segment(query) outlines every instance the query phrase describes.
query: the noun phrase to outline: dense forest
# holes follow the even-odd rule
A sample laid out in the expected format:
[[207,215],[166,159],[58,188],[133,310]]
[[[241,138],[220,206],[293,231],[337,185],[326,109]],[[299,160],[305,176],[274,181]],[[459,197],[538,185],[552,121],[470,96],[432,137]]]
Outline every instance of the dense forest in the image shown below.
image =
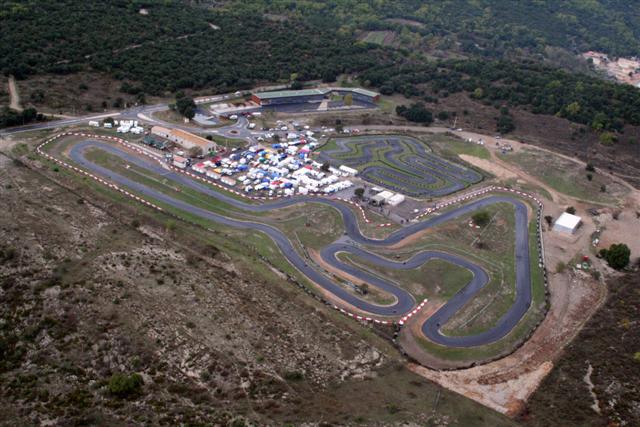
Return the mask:
[[[379,89],[384,94],[400,93],[419,102],[433,103],[456,92],[466,92],[470,97],[499,109],[511,107],[524,108],[534,113],[556,115],[601,131],[621,131],[625,124],[640,125],[640,90],[543,65],[537,56],[549,44],[580,52],[590,48],[629,55],[637,53],[640,33],[640,5],[616,0],[568,1],[463,0],[449,1],[402,0],[398,1],[313,0],[197,1],[187,3],[177,0],[115,0],[107,2],[86,2],[79,0],[41,1],[0,1],[0,71],[23,79],[35,74],[70,74],[87,70],[102,72],[122,81],[121,91],[144,98],[144,94],[165,95],[184,89],[203,89],[217,93],[248,88],[260,82],[283,82],[316,80],[333,81],[341,72],[357,76],[363,85]],[[468,53],[457,59],[434,59],[423,52],[357,41],[357,34],[366,29],[394,28],[406,36],[409,30],[419,43],[436,44],[448,43]],[[503,131],[513,128],[508,114],[500,115]],[[403,112],[413,118],[414,108]],[[530,52],[519,56],[512,52]]]
[[229,10],[256,13],[266,10],[271,13],[304,18],[325,27],[339,27],[342,33],[349,33],[361,29],[376,30],[389,29],[402,31],[406,42],[416,38],[424,44],[437,45],[445,50],[459,47],[461,51],[476,55],[500,57],[507,53],[523,49],[531,53],[542,53],[547,46],[557,46],[576,52],[597,50],[620,56],[635,56],[640,54],[640,6],[637,2],[621,0],[560,0],[556,1],[534,0],[399,0],[395,1],[375,0],[364,1],[360,0],[259,0],[253,1],[227,0]]
[[0,70],[20,78],[39,73],[67,74],[89,69],[107,72],[117,78],[137,82],[140,86],[125,85],[129,93],[142,92],[156,94],[186,88],[215,88],[218,92],[250,87],[257,81],[288,80],[295,72],[302,81],[362,70],[374,64],[381,55],[368,53],[376,47],[353,43],[351,38],[316,29],[301,22],[282,23],[263,20],[260,15],[243,16],[191,7],[177,1],[139,1],[117,0],[106,2],[86,2],[79,0],[9,2],[0,0]]
[[368,84],[379,87],[382,94],[401,93],[408,97],[423,97],[425,101],[436,102],[440,98],[463,91],[481,102],[499,108],[506,106],[523,107],[537,114],[557,115],[571,121],[589,126],[598,131],[605,130],[621,131],[625,123],[640,126],[640,90],[628,85],[623,85],[607,82],[597,78],[572,73],[530,62],[485,61],[479,60],[451,60],[427,63],[421,62],[374,66],[362,74],[360,78]]

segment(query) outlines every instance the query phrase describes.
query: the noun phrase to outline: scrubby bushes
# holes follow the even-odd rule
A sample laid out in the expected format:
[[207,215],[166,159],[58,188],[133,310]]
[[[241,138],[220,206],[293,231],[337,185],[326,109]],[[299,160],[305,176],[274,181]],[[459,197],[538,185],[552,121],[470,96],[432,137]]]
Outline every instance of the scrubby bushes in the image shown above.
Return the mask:
[[142,376],[136,373],[129,375],[117,373],[110,378],[108,385],[108,389],[109,393],[119,398],[128,398],[136,396],[141,393],[144,382]]
[[433,116],[431,112],[425,108],[424,103],[415,103],[408,107],[401,105],[396,108],[396,113],[400,116],[405,118],[410,121],[427,125],[431,124],[433,121]]

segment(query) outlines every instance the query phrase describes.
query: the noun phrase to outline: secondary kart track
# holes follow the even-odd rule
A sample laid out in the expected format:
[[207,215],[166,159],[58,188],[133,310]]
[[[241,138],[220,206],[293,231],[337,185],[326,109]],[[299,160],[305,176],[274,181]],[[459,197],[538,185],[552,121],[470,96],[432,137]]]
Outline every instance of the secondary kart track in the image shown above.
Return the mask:
[[[489,344],[499,340],[510,332],[529,309],[532,300],[527,208],[524,202],[509,195],[493,195],[479,199],[401,228],[382,240],[372,239],[361,234],[356,216],[346,204],[325,197],[299,196],[258,204],[247,203],[167,168],[160,160],[138,156],[116,145],[100,141],[99,135],[72,145],[69,156],[80,167],[150,199],[214,222],[231,227],[258,231],[266,234],[272,239],[289,262],[311,281],[346,303],[373,316],[400,317],[415,311],[416,301],[409,292],[381,278],[341,262],[336,255],[341,252],[347,252],[388,269],[412,269],[420,266],[431,259],[438,258],[470,270],[473,274],[472,280],[467,284],[435,313],[424,322],[421,328],[424,335],[430,340],[441,345],[451,347],[471,347]],[[514,303],[493,327],[475,335],[459,336],[446,336],[439,330],[452,317],[488,283],[488,275],[481,267],[466,259],[449,253],[434,251],[424,251],[403,262],[396,262],[367,251],[364,247],[387,247],[398,243],[415,234],[495,203],[510,203],[515,209],[516,297]],[[345,290],[309,264],[296,250],[286,235],[273,226],[251,219],[250,214],[278,209],[304,203],[318,203],[330,206],[340,212],[345,228],[345,235],[321,250],[320,254],[324,262],[393,295],[394,303],[382,306],[370,303]],[[87,159],[86,152],[90,149],[100,149],[148,171],[163,176],[234,207],[248,214],[248,220],[235,219],[209,211],[168,195],[117,173]],[[61,164],[70,165],[43,152],[41,148],[58,137],[54,137],[39,146],[38,151]],[[113,140],[117,138],[101,138]]]
[[481,174],[469,168],[451,163],[431,153],[422,142],[410,137],[395,135],[368,135],[366,136],[339,138],[335,140],[337,148],[323,151],[320,158],[334,163],[341,163],[361,170],[360,176],[370,182],[415,197],[434,197],[445,196],[461,190],[482,180]]

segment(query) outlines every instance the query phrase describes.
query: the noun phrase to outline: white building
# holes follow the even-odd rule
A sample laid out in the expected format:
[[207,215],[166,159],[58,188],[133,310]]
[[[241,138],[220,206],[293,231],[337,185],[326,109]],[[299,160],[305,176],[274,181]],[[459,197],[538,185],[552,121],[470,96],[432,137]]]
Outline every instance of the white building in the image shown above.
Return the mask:
[[353,176],[357,175],[358,171],[345,165],[341,165],[339,168],[339,170],[348,174],[349,175]]
[[387,200],[387,204],[394,207],[399,205],[405,201],[405,196],[401,194],[395,194]]
[[379,205],[386,204],[394,195],[395,194],[391,192],[386,190],[377,194],[373,197],[370,199],[374,202],[372,203]]
[[574,234],[582,222],[581,217],[565,212],[563,212],[559,218],[554,222],[553,230],[570,234]]

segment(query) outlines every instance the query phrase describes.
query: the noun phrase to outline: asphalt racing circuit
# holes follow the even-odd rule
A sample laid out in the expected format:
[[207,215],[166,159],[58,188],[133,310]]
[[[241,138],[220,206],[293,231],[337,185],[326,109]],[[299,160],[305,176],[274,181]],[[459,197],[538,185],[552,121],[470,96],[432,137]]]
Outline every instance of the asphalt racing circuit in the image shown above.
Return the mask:
[[434,197],[445,196],[463,189],[482,180],[482,174],[465,167],[448,162],[428,151],[424,143],[408,136],[390,135],[358,136],[357,137],[339,138],[335,140],[337,148],[323,151],[320,159],[342,164],[359,169],[361,177],[375,184],[415,197]]
[[[532,301],[530,261],[528,234],[527,205],[511,195],[491,195],[402,227],[381,241],[363,235],[359,228],[356,214],[344,203],[324,197],[302,196],[257,204],[247,203],[167,168],[162,161],[136,155],[115,144],[94,139],[87,139],[72,146],[68,154],[76,165],[120,186],[135,192],[146,199],[164,204],[207,220],[231,227],[259,231],[269,236],[292,265],[311,281],[346,303],[373,316],[400,317],[412,311],[417,304],[413,296],[405,290],[390,282],[341,262],[336,255],[341,252],[347,252],[388,269],[413,269],[436,257],[470,270],[473,274],[473,279],[422,324],[421,330],[429,340],[447,347],[472,347],[493,343],[506,336],[516,325],[528,310]],[[417,233],[496,203],[509,203],[515,207],[515,247],[516,295],[514,303],[493,327],[475,335],[449,336],[442,334],[441,328],[489,282],[488,275],[481,267],[462,257],[445,252],[425,251],[417,254],[405,262],[395,262],[370,252],[365,248],[386,247],[396,244]],[[393,295],[394,303],[382,306],[370,303],[347,291],[311,265],[300,255],[286,235],[275,227],[261,222],[250,214],[278,209],[304,203],[318,203],[330,206],[341,214],[345,229],[345,235],[321,250],[322,260],[332,266]],[[119,157],[124,161],[184,185],[244,212],[246,219],[236,219],[215,213],[173,197],[119,174],[88,159],[86,155],[88,149],[98,149]],[[447,163],[439,163],[424,151],[419,159],[405,159],[406,164],[413,165],[412,173],[438,165],[442,166],[434,175],[446,179],[450,184],[439,190],[447,194],[464,184],[453,182],[451,170],[473,181],[475,172]],[[419,184],[414,176],[412,182],[417,191]],[[367,146],[369,152],[376,147]]]

